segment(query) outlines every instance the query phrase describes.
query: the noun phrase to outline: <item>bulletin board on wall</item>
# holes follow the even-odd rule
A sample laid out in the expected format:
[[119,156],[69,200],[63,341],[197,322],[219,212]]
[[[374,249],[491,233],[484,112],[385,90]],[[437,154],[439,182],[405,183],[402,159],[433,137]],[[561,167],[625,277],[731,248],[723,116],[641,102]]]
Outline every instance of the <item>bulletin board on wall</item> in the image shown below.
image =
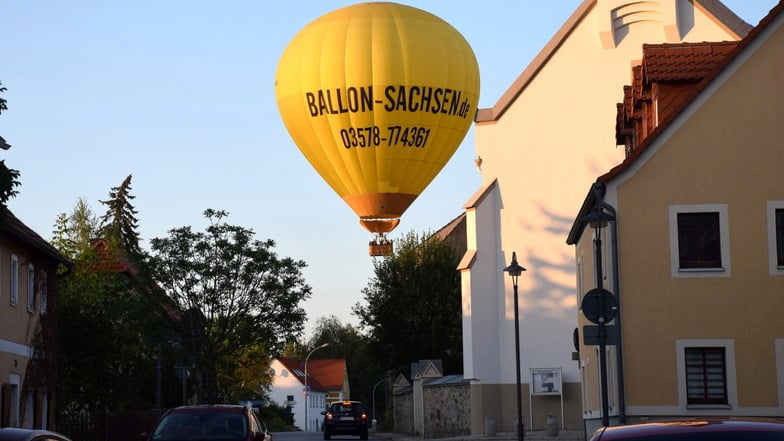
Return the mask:
[[529,406],[530,412],[529,421],[533,421],[533,396],[559,396],[561,409],[561,418],[562,428],[564,428],[565,421],[562,388],[562,369],[560,368],[534,368],[530,369],[530,378],[531,392],[529,395]]

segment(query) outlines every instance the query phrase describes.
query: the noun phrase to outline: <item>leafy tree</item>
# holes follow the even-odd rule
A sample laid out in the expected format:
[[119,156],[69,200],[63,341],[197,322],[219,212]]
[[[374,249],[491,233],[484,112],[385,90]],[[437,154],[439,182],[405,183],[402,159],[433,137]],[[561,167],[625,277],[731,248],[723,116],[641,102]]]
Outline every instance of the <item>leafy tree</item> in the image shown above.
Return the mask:
[[456,270],[459,261],[453,246],[434,235],[420,235],[410,232],[398,242],[393,255],[374,263],[374,277],[362,291],[366,304],[357,303],[353,308],[353,313],[359,317],[361,329],[368,330],[374,357],[377,364],[391,370],[404,370],[410,363],[423,359],[441,359],[446,373],[462,373],[462,342],[461,295],[459,274]]
[[13,188],[20,186],[19,178],[20,174],[18,170],[8,168],[5,164],[5,160],[0,160],[0,210],[5,209],[8,200],[18,194],[18,191]]
[[[2,114],[2,112],[7,110],[7,100],[3,98],[0,97],[0,114]],[[2,82],[0,82],[0,92],[4,92],[8,89],[2,86]]]
[[[18,191],[14,189],[20,185],[19,178],[20,174],[18,170],[8,168],[5,163],[5,160],[0,160],[0,210],[6,209],[7,201],[18,194]],[[7,109],[7,102],[4,98],[0,98],[0,114]],[[0,81],[0,93],[4,92],[7,90]],[[4,138],[0,137],[0,145],[5,144]]]
[[121,184],[120,186],[112,188],[109,194],[109,200],[99,202],[108,207],[107,211],[101,219],[101,225],[99,231],[101,237],[114,241],[116,240],[125,252],[132,255],[142,254],[139,243],[139,236],[137,231],[138,225],[138,221],[136,217],[137,212],[130,201],[136,197],[130,194],[132,175],[128,175]]
[[152,255],[149,261],[154,278],[185,312],[183,319],[184,346],[191,349],[202,377],[202,401],[217,401],[225,399],[236,389],[236,379],[242,375],[237,372],[239,358],[254,365],[268,362],[268,354],[278,353],[286,342],[302,333],[306,315],[300,303],[310,296],[311,288],[304,281],[301,270],[306,266],[305,262],[277,256],[273,251],[274,240],[256,241],[252,230],[224,223],[227,212],[208,209],[203,214],[211,222],[204,232],[195,232],[188,226],[170,230],[167,238],[151,239]]
[[58,405],[63,414],[84,410],[136,408],[151,408],[155,403],[155,358],[159,356],[155,343],[164,328],[164,319],[158,299],[150,294],[143,282],[124,273],[108,270],[101,262],[101,257],[91,245],[91,241],[98,233],[96,216],[84,199],[78,199],[71,214],[60,214],[55,225],[53,245],[75,262],[73,271],[58,282],[58,341]]
[[70,259],[76,259],[80,256],[84,255],[90,248],[90,242],[98,230],[98,219],[87,202],[84,198],[79,198],[74,206],[73,211],[69,214],[63,213],[59,214],[54,226],[53,238],[51,242],[58,250],[62,254]]

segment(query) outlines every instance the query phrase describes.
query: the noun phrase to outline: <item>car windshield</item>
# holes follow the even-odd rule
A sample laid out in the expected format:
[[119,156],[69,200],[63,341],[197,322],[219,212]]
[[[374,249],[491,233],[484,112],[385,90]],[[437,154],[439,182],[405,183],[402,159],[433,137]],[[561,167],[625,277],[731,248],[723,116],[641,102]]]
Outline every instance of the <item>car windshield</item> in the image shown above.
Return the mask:
[[185,441],[208,440],[225,440],[246,439],[248,429],[245,419],[238,413],[195,413],[191,414],[181,413],[173,413],[164,417],[152,435],[152,441]]

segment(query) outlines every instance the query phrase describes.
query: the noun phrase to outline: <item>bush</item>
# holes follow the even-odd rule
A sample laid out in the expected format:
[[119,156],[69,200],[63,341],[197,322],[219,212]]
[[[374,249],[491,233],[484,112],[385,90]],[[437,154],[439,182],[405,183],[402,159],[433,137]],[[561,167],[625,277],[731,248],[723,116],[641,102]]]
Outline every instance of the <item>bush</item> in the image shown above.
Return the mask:
[[389,432],[394,432],[394,425],[393,418],[386,418],[377,423],[375,427],[376,432],[382,432],[380,433]]
[[280,406],[274,403],[272,403],[266,406],[257,407],[259,415],[266,424],[270,432],[280,432],[295,431],[296,429],[293,425],[293,416],[289,408],[284,406]]

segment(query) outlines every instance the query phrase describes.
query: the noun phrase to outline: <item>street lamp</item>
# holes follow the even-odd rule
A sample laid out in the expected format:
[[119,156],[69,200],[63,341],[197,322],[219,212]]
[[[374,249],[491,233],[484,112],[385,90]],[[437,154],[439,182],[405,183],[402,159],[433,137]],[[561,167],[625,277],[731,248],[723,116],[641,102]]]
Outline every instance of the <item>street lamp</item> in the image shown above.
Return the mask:
[[329,346],[329,343],[325,343],[316,347],[309,352],[306,357],[304,365],[304,378],[305,412],[305,432],[309,431],[308,409],[309,407],[309,394],[308,381],[307,366],[308,360],[313,353],[317,350]]
[[518,264],[516,256],[516,252],[513,252],[511,264],[502,270],[508,273],[512,278],[514,298],[514,312],[515,334],[515,350],[516,372],[517,402],[517,437],[518,441],[523,441],[524,437],[524,426],[522,418],[522,403],[521,380],[520,352],[519,331],[518,285],[518,278],[526,269]]
[[376,415],[376,402],[375,397],[376,387],[386,381],[386,377],[385,379],[379,380],[374,386],[372,392],[372,413],[373,422],[374,424],[377,420]]
[[609,407],[606,350],[607,338],[606,323],[614,318],[617,306],[609,291],[604,290],[603,283],[602,255],[601,232],[607,226],[609,221],[613,220],[613,216],[605,212],[601,205],[597,202],[588,214],[583,217],[583,221],[589,224],[594,230],[594,243],[596,282],[596,292],[603,295],[598,296],[597,320],[598,324],[598,335],[600,356],[599,360],[600,366],[600,378],[602,417],[602,425],[605,427],[609,426]]

